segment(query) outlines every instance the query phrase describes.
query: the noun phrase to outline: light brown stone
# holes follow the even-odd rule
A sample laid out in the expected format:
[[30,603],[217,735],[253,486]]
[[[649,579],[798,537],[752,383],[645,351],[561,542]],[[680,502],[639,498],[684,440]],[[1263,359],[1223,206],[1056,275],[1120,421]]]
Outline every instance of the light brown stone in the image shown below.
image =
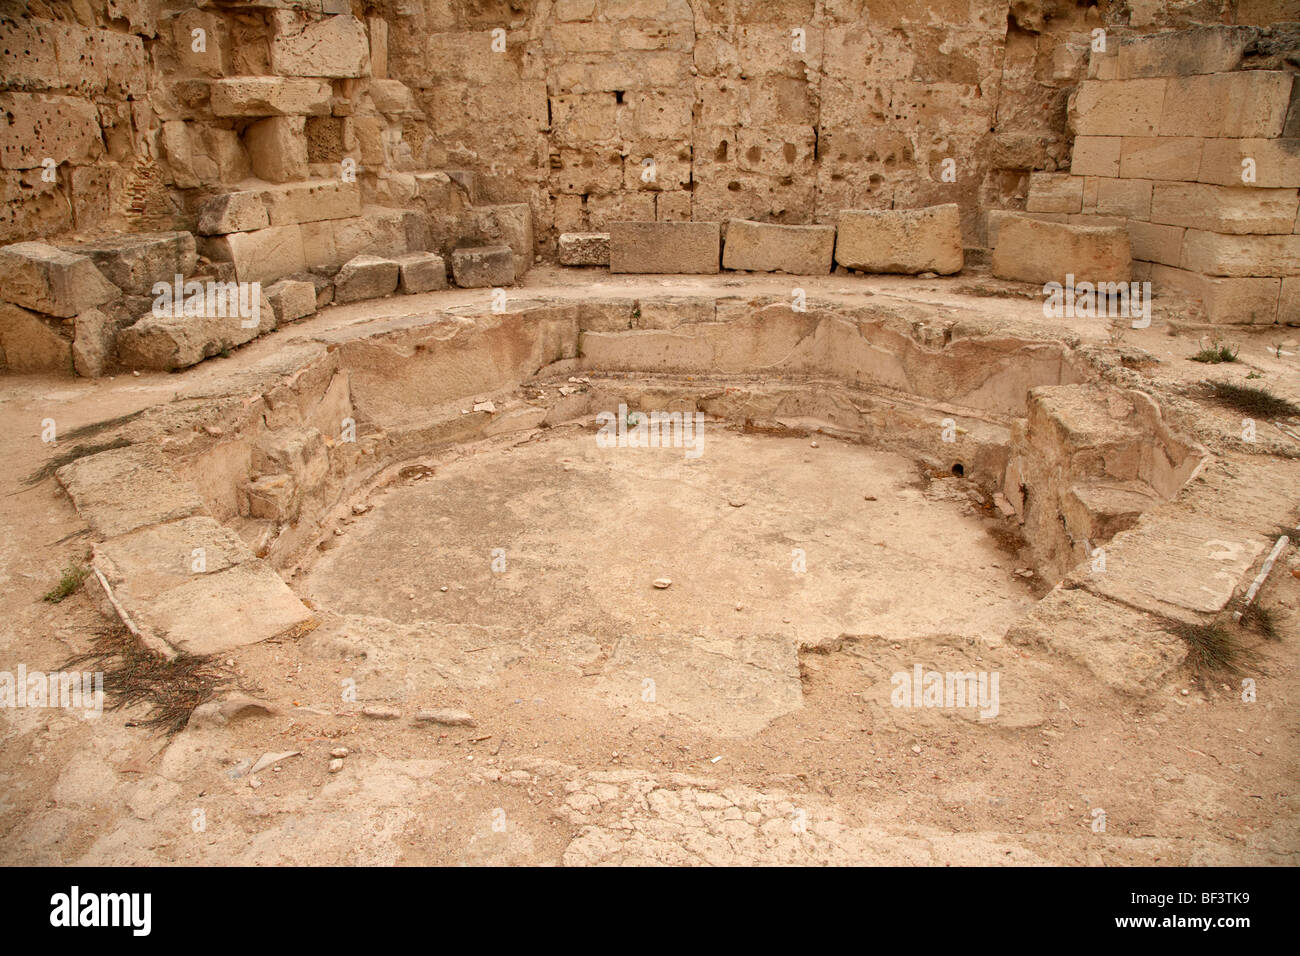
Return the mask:
[[915,274],[926,272],[953,274],[962,270],[963,258],[959,208],[955,203],[911,210],[844,210],[839,215],[834,259],[837,265],[866,272]]
[[1274,189],[1222,186],[1198,183],[1155,183],[1150,215],[1151,221],[1228,234],[1268,234],[1291,233],[1300,204],[1296,189]]
[[716,222],[668,222],[616,221],[609,223],[610,241],[610,270],[615,273],[682,274],[703,274],[718,273],[720,266],[720,224]]
[[1056,282],[1064,283],[1067,275],[1074,274],[1076,281],[1101,282],[1129,282],[1132,274],[1131,245],[1127,230],[1115,227],[1086,226],[1044,222],[1020,216],[1007,216],[1001,223],[992,257],[992,274],[1001,278],[1038,283]]
[[828,225],[787,225],[732,219],[728,224],[723,253],[723,267],[729,269],[765,272],[782,272],[793,275],[827,275],[832,268],[835,239],[835,227]]

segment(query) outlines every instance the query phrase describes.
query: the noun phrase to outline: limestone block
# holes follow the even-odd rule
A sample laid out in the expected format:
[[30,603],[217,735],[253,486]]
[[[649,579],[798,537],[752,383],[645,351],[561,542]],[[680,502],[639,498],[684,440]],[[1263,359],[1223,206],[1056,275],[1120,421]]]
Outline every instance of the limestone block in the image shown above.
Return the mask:
[[1175,290],[1186,294],[1200,301],[1207,321],[1214,324],[1272,324],[1277,314],[1279,293],[1284,280],[1276,277],[1242,278],[1228,278],[1208,276],[1165,265],[1158,264],[1152,267],[1151,281],[1156,291]]
[[1300,275],[1300,235],[1231,235],[1188,228],[1183,241],[1182,268],[1207,275],[1238,277]]
[[1282,136],[1291,98],[1292,74],[1280,71],[1247,70],[1239,72],[1172,78],[1166,81],[1129,81],[1134,82],[1168,82],[1158,128],[1160,136],[1270,138]]
[[74,336],[72,346],[72,360],[74,369],[79,376],[91,378],[103,376],[116,359],[116,323],[111,317],[97,309],[90,309],[76,316],[74,323]]
[[399,278],[400,268],[395,260],[368,255],[360,255],[347,262],[335,277],[335,302],[344,303],[389,295],[396,290]]
[[196,231],[201,235],[221,235],[238,232],[251,231],[267,227],[270,223],[265,203],[258,191],[246,190],[214,196],[201,206]]
[[1078,135],[1116,136],[1155,136],[1160,127],[1161,108],[1168,79],[1136,79],[1119,81],[1086,80],[1079,84],[1069,103],[1070,125]]
[[1027,217],[1011,215],[1002,219],[992,257],[992,273],[1000,278],[1039,283],[1055,282],[1064,283],[1067,275],[1074,274],[1076,281],[1101,282],[1127,282],[1131,280],[1131,245],[1127,230],[1117,227],[1074,225],[1039,221]]
[[244,141],[254,173],[260,178],[277,183],[306,179],[308,174],[307,147],[305,132],[305,118],[300,116],[278,116],[261,120],[250,126],[244,133]]
[[1084,178],[1063,173],[1054,173],[1032,172],[1030,176],[1029,191],[1025,208],[1030,212],[1077,213],[1082,211]]
[[559,264],[567,266],[603,266],[608,267],[610,259],[610,237],[608,233],[564,233],[559,236],[557,248]]
[[314,314],[317,309],[316,286],[311,282],[286,278],[278,280],[266,288],[265,296],[275,314],[277,326]]
[[249,315],[239,315],[238,299],[226,298],[219,309],[202,300],[188,300],[182,314],[157,308],[117,334],[119,362],[126,368],[171,371],[191,366],[203,360],[241,345],[274,328],[276,315],[260,289],[245,287],[244,293],[249,299]]
[[409,294],[448,289],[447,266],[445,261],[440,255],[430,252],[415,252],[396,258],[400,270],[399,277],[399,291]]
[[0,248],[0,296],[31,310],[61,317],[70,317],[111,300],[120,294],[120,290],[102,274],[89,257],[59,249],[41,242],[23,242]]
[[1171,180],[1195,181],[1200,166],[1203,140],[1195,137],[1122,137],[1118,175],[1128,179]]
[[287,11],[277,11],[273,14],[275,29],[270,46],[271,69],[279,75],[337,78],[358,77],[369,75],[369,40],[361,21],[349,15],[334,16],[319,20],[308,20]]
[[1116,77],[1120,79],[1225,73],[1239,69],[1246,49],[1258,35],[1258,31],[1247,27],[1207,26],[1150,35],[1124,38],[1119,42]]
[[1222,186],[1199,183],[1158,183],[1154,185],[1151,214],[1151,221],[1228,234],[1288,234],[1292,232],[1298,209],[1297,189],[1272,189],[1241,186]]
[[325,79],[272,76],[236,76],[216,80],[211,84],[210,103],[214,115],[221,117],[263,117],[287,115],[304,115],[321,116],[330,114],[332,91],[331,84]]
[[200,514],[205,508],[193,483],[181,481],[171,469],[161,451],[150,445],[132,445],[83,457],[57,470],[56,477],[72,500],[78,512],[94,533],[102,537],[114,537],[147,526]]
[[100,272],[126,293],[132,295],[151,295],[153,287],[158,282],[172,283],[177,274],[187,276],[193,273],[197,261],[195,237],[187,231],[164,232],[117,235],[98,240],[78,243],[68,248],[70,252],[89,256]]
[[610,238],[610,270],[615,273],[679,274],[709,274],[718,272],[720,264],[720,224],[716,222],[670,222],[614,221],[608,223]]
[[[1244,139],[1214,138],[1205,140],[1197,179],[1201,182],[1227,186],[1250,185],[1267,188],[1300,186],[1300,138],[1267,139],[1255,138]],[[1248,168],[1254,173],[1254,183],[1248,183],[1242,177]],[[1246,160],[1251,160],[1249,167],[1242,162]]]
[[514,257],[514,276],[519,279],[531,268],[535,254],[531,209],[528,203],[515,203],[473,207],[469,212],[470,220],[470,234],[464,238],[485,245],[506,245],[511,249]]
[[835,262],[842,267],[868,272],[916,274],[926,272],[953,274],[962,270],[963,258],[959,208],[955,203],[918,209],[904,210],[845,210],[840,213],[835,248]]
[[734,219],[729,222],[725,239],[723,259],[724,268],[750,271],[781,272],[793,275],[825,275],[831,272],[835,241],[835,227],[828,225],[785,225]]
[[1079,135],[1074,139],[1071,169],[1073,176],[1108,176],[1112,177],[1120,175],[1122,138],[1110,136],[1089,136]]
[[455,249],[452,253],[452,270],[455,283],[459,288],[503,287],[514,283],[515,279],[513,254],[508,246],[481,246]]
[[10,92],[0,94],[0,167],[7,169],[34,169],[42,167],[46,159],[52,159],[57,166],[66,163],[81,165],[93,162],[103,153],[103,143],[98,111],[93,102],[75,97]]
[[237,279],[241,282],[271,282],[281,277],[306,270],[308,262],[305,256],[303,235],[298,225],[274,226],[263,229],[214,237],[204,240],[203,252],[210,259],[233,263]]
[[51,372],[67,374],[73,369],[72,341],[37,314],[7,302],[0,302],[0,354],[3,358],[3,364],[10,372]]
[[333,179],[318,179],[269,187],[259,192],[273,226],[355,217],[361,213],[361,192],[357,183]]

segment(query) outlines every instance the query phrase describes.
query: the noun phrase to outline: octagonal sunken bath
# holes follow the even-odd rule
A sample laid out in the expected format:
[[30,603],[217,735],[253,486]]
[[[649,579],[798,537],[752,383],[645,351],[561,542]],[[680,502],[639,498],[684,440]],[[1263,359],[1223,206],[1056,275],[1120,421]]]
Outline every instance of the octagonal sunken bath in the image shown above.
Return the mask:
[[[1040,721],[1044,695],[1008,642],[1044,644],[1077,659],[1114,689],[1147,691],[1179,664],[1184,651],[1155,614],[1091,589],[1078,571],[1103,544],[1121,561],[1125,537],[1165,505],[1202,463],[1203,451],[1170,431],[1148,395],[1105,382],[1104,361],[1074,340],[981,325],[907,306],[811,305],[806,313],[753,299],[669,298],[521,304],[503,314],[468,310],[366,323],[278,353],[250,372],[239,394],[184,394],[167,410],[151,410],[168,465],[210,513],[280,573],[305,611],[292,627],[312,652],[346,661],[360,706],[432,707],[482,690],[524,699],[524,686],[592,715],[647,706],[646,719],[683,719],[713,734],[750,734],[803,705],[801,654],[848,653],[867,674],[862,693],[888,704],[897,653],[962,672],[1000,672],[1002,704],[969,716],[1013,726]],[[175,604],[160,614],[110,536],[95,554],[120,606],[156,646],[212,653],[273,636],[248,621],[224,628],[208,607],[203,640],[195,642]],[[163,419],[192,412],[206,425],[179,431]]]

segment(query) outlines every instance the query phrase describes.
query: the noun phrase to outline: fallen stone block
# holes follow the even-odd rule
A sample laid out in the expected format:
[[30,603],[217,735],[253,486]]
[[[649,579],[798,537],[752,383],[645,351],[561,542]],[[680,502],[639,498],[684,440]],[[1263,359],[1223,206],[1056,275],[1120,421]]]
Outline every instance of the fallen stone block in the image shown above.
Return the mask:
[[720,272],[720,224],[716,222],[675,222],[615,221],[610,223],[610,268],[612,273],[667,274],[714,274]]
[[337,304],[385,296],[394,292],[398,284],[400,269],[396,261],[375,256],[362,255],[349,260],[336,275],[334,300]]
[[332,87],[326,79],[260,76],[239,76],[214,80],[210,85],[210,105],[216,117],[260,117],[286,115],[329,115],[331,107]]
[[129,295],[151,295],[155,284],[161,282],[171,284],[177,274],[187,276],[193,274],[197,261],[195,237],[190,233],[183,231],[120,235],[69,246],[68,251],[88,256],[103,275]]
[[44,372],[67,373],[73,369],[72,341],[38,314],[9,303],[0,302],[0,355],[7,370],[14,372]]
[[831,273],[835,241],[835,227],[828,225],[786,225],[734,219],[729,221],[723,251],[723,267],[728,269],[765,272],[781,272],[793,275],[825,275]]
[[274,311],[277,327],[315,313],[317,309],[317,298],[316,287],[313,282],[297,280],[287,278],[278,280],[265,289],[266,299]]
[[527,202],[473,207],[468,214],[470,221],[468,233],[461,238],[485,245],[506,245],[511,249],[514,259],[514,274],[516,279],[522,278],[533,264],[534,252],[534,236],[532,227],[531,208]]
[[610,261],[610,237],[608,233],[563,233],[558,238],[558,260],[560,265],[571,266],[608,266]]
[[1130,282],[1132,269],[1131,246],[1128,231],[1120,227],[1074,225],[1041,221],[1022,216],[1010,215],[1001,218],[992,258],[992,273],[999,278],[1038,283],[1058,282],[1065,283],[1067,275],[1073,274],[1077,281],[1098,282]]
[[103,376],[115,360],[117,324],[111,317],[97,309],[91,309],[78,315],[74,321],[74,336],[72,346],[72,359],[74,370],[79,376],[91,378]]
[[313,266],[340,266],[357,255],[368,254],[391,258],[427,248],[427,217],[418,211],[393,209],[381,207],[366,207],[360,216],[342,219],[303,223],[300,227],[306,262]]
[[1186,657],[1186,645],[1171,633],[1167,624],[1157,618],[1082,590],[1069,590],[1057,587],[1034,606],[1027,615],[1010,628],[1005,636],[1008,643],[1021,646],[1038,646],[1078,661],[1110,688],[1129,694],[1145,694],[1159,689]]
[[269,639],[304,626],[312,620],[312,614],[272,568],[263,561],[254,559],[213,574],[196,574],[188,581],[145,601],[128,600],[122,603],[148,641],[161,641],[178,652],[196,655],[217,654]]
[[[248,342],[275,327],[275,312],[259,289],[255,303],[252,299],[254,287],[236,291],[234,303],[228,298],[217,308],[217,303],[195,298],[186,301],[180,315],[171,310],[154,310],[117,334],[117,347],[120,364],[126,368],[171,371],[187,367]],[[239,292],[249,299],[248,315],[239,315]]]
[[840,213],[835,248],[835,262],[841,266],[866,272],[915,274],[930,272],[947,275],[959,272],[964,264],[959,209],[954,203],[913,210],[845,210]]
[[24,242],[0,248],[0,297],[31,310],[61,317],[72,317],[85,310],[102,304],[120,295],[120,290],[102,274],[89,257],[67,251],[39,242]]
[[176,477],[159,448],[145,445],[134,445],[106,451],[79,459],[57,470],[56,477],[71,499],[79,514],[96,535],[106,538],[122,535],[142,527],[185,518],[203,512],[204,507],[196,486]]
[[355,217],[361,214],[362,209],[360,187],[354,182],[344,182],[340,180],[319,179],[298,183],[289,183],[264,189],[260,193],[272,226],[276,226]]
[[502,287],[515,282],[514,257],[508,246],[483,246],[456,249],[452,253],[452,268],[455,284],[462,288]]
[[415,252],[396,258],[399,268],[399,290],[406,294],[412,294],[447,289],[448,285],[446,261],[440,256],[431,252]]
[[249,190],[218,195],[206,201],[201,208],[196,231],[201,235],[222,235],[239,232],[252,231],[270,226],[270,221],[265,203],[259,193]]

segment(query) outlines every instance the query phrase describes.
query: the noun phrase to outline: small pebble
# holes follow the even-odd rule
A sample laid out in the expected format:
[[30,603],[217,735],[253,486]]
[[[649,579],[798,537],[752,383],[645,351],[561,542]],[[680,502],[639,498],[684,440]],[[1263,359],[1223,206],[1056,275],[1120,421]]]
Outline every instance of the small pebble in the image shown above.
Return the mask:
[[344,768],[344,760],[341,758],[335,758],[330,760],[329,765],[329,773],[338,773]]
[[669,578],[654,579],[653,586],[658,589],[665,589],[671,586],[672,582]]

